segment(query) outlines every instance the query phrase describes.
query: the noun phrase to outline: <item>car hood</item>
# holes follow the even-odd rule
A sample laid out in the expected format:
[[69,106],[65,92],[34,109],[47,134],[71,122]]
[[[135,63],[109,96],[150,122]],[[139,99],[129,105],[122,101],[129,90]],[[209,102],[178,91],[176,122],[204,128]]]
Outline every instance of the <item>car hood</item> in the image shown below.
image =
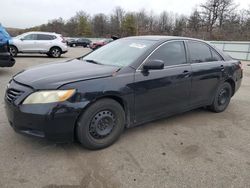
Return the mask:
[[80,81],[99,78],[104,77],[112,76],[113,73],[119,70],[118,67],[102,65],[95,64],[76,59],[70,60],[65,62],[61,62],[43,65],[37,66],[23,71],[16,75],[13,79],[17,82],[31,87],[35,89],[56,89],[65,84],[72,82]]

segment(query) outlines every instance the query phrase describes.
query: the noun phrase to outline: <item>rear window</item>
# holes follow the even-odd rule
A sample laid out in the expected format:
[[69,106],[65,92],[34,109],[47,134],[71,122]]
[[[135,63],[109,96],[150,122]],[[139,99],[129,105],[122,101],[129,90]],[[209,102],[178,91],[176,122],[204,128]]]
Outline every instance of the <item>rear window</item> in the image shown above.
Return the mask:
[[52,40],[56,39],[56,36],[52,35],[44,34],[38,34],[37,36],[37,40]]
[[189,41],[188,44],[188,46],[190,54],[191,61],[192,63],[196,63],[207,62],[212,60],[212,56],[210,48],[205,43],[193,41]]
[[223,59],[222,58],[215,50],[211,49],[212,55],[214,61],[222,61]]

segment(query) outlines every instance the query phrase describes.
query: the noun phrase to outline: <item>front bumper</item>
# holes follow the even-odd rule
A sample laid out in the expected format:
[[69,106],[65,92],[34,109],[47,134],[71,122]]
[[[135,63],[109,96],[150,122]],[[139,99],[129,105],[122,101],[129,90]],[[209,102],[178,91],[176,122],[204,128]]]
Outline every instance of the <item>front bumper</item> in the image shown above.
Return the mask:
[[13,129],[18,132],[34,136],[45,138],[51,141],[59,143],[70,142],[74,141],[74,134],[75,126],[77,119],[82,111],[82,107],[88,105],[83,102],[81,103],[73,103],[66,101],[61,103],[39,104],[29,104],[23,105],[22,103],[23,99],[27,97],[32,91],[32,89],[26,87],[18,84],[13,81],[10,83],[9,90],[14,86],[15,90],[19,90],[23,91],[22,95],[17,98],[16,100],[12,101],[7,97],[7,91],[5,97],[5,109],[8,120]]

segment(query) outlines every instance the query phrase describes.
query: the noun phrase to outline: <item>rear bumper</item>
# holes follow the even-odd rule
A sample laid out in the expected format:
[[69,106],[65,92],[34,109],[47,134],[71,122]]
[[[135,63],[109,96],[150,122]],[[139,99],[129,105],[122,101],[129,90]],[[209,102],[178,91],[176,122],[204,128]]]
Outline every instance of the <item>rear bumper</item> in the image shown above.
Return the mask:
[[67,44],[60,46],[62,51],[62,55],[63,54],[68,52],[68,48]]
[[237,79],[235,83],[235,92],[233,93],[236,93],[240,87],[242,82],[242,77],[238,79]]
[[236,93],[240,87],[242,82],[243,76],[243,70],[242,69],[238,69],[235,73],[234,77],[235,85],[235,89],[234,93]]

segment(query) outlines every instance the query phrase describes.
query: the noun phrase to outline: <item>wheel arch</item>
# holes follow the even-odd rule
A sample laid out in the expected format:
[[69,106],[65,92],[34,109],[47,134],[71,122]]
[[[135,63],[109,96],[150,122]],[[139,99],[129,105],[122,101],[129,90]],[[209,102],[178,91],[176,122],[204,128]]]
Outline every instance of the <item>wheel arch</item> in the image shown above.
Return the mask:
[[123,98],[116,95],[105,95],[103,96],[97,97],[96,99],[88,103],[85,107],[80,113],[77,118],[74,126],[74,138],[76,138],[77,134],[77,123],[79,119],[82,115],[91,105],[100,100],[105,99],[111,99],[119,103],[123,109],[125,114],[125,126],[126,128],[129,127],[130,123],[130,117],[129,108],[127,104],[124,99],[121,99]]
[[228,78],[228,79],[224,81],[228,83],[231,85],[232,89],[232,97],[235,93],[235,82],[232,78]]
[[11,47],[11,46],[16,48],[18,53],[19,51],[18,47],[14,44],[9,44],[9,47]]

